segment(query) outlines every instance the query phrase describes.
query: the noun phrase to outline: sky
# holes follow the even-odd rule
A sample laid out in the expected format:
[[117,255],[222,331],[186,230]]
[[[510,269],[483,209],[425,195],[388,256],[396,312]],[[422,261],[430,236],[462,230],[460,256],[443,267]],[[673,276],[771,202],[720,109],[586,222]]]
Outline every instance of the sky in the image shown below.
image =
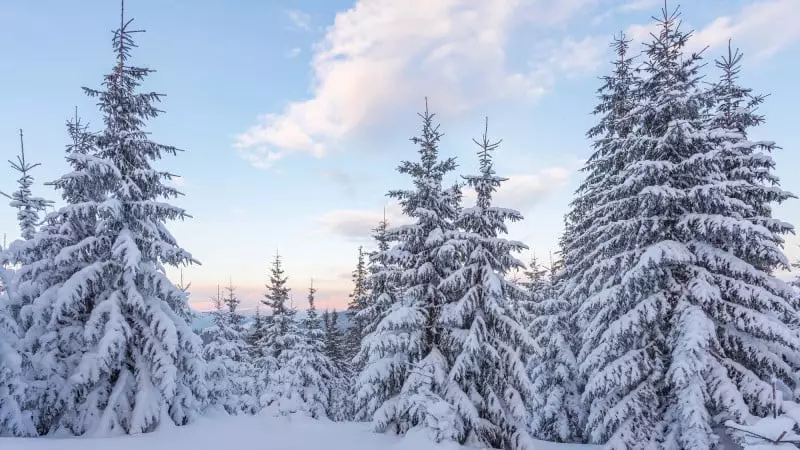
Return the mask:
[[[490,137],[503,140],[494,160],[499,174],[509,178],[497,196],[497,205],[519,209],[527,219],[510,227],[510,237],[523,241],[532,249],[519,256],[527,262],[533,253],[545,259],[556,247],[570,200],[582,178],[580,167],[591,151],[584,134],[594,123],[595,92],[612,59],[609,44],[614,34],[624,30],[639,50],[653,28],[651,17],[658,14],[663,0],[291,0],[222,2],[210,0],[126,0],[126,15],[147,32],[139,35],[132,62],[157,70],[144,87],[166,95],[161,106],[165,113],[147,125],[154,140],[186,150],[157,164],[181,176],[174,181],[186,195],[174,201],[193,217],[168,226],[180,243],[202,263],[182,270],[196,308],[207,309],[218,284],[234,284],[246,310],[261,300],[274,254],[281,254],[295,305],[303,308],[308,284],[313,277],[319,308],[344,308],[360,244],[371,250],[370,231],[385,214],[391,224],[403,223],[399,208],[384,195],[388,190],[409,187],[409,180],[394,170],[402,160],[415,159],[417,149],[408,139],[418,134],[426,97],[444,132],[440,150],[443,157],[456,156],[459,168],[450,181],[478,170],[475,143],[488,116]],[[33,172],[39,182],[54,180],[65,171],[66,121],[76,108],[96,130],[102,123],[94,102],[83,94],[81,86],[97,87],[114,64],[110,32],[119,24],[119,3],[106,0],[82,0],[79,4],[57,0],[0,2],[0,160],[12,159],[19,149],[18,129],[24,129],[26,156],[42,164]],[[800,3],[796,0],[702,0],[682,3],[683,28],[695,30],[689,49],[704,50],[709,82],[717,77],[712,61],[724,53],[729,39],[745,53],[742,83],[770,96],[761,110],[768,120],[751,137],[775,141],[782,149],[773,154],[784,189],[800,194],[797,112],[800,96],[793,81],[800,68]],[[800,203],[795,199],[775,208],[775,217],[800,226]],[[0,207],[0,230],[11,241],[18,235],[14,209]],[[784,248],[791,261],[800,257],[800,242],[790,235]],[[14,190],[14,173],[0,169],[0,191]],[[38,183],[34,193],[59,201],[57,192]]]

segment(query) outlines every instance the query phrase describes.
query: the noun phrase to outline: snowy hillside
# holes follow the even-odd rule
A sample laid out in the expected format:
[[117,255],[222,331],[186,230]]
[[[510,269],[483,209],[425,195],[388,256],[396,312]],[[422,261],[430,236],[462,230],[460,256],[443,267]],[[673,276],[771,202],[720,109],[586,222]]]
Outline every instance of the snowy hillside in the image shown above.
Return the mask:
[[[434,444],[425,436],[418,433],[409,434],[406,438],[372,433],[368,424],[356,423],[340,423],[317,421],[297,416],[289,418],[276,418],[263,415],[252,416],[205,418],[190,426],[170,429],[144,435],[115,438],[24,439],[18,438],[0,438],[0,450],[111,450],[216,450],[234,448],[238,450],[378,450],[452,450],[465,448],[452,443]],[[540,442],[535,450],[593,450],[601,447],[590,446],[557,444]]]

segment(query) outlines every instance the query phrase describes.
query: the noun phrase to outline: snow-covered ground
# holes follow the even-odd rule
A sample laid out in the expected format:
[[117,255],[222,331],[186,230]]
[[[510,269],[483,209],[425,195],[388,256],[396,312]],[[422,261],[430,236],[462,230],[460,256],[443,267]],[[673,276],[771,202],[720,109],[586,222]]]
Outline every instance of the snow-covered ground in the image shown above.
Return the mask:
[[[192,425],[164,430],[144,435],[109,438],[0,438],[0,450],[229,450],[455,450],[464,448],[452,443],[433,444],[425,435],[412,433],[404,437],[371,433],[369,424],[355,423],[337,423],[316,421],[302,417],[280,418],[262,415],[255,416],[204,418]],[[592,450],[601,448],[592,446],[555,444],[542,442],[537,450]]]

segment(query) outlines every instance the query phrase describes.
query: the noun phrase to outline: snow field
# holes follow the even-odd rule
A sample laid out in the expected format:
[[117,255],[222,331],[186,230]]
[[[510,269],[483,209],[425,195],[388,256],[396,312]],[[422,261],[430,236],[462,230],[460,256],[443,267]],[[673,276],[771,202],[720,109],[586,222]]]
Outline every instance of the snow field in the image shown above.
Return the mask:
[[[0,450],[234,450],[444,450],[455,450],[467,448],[451,442],[437,444],[432,442],[424,431],[412,431],[404,437],[373,433],[369,424],[309,419],[303,416],[273,417],[267,412],[252,416],[229,416],[205,417],[190,425],[163,429],[149,434],[116,437],[94,438],[79,437],[73,438],[0,438]],[[535,450],[586,450],[599,449],[599,446],[548,443],[539,441]]]

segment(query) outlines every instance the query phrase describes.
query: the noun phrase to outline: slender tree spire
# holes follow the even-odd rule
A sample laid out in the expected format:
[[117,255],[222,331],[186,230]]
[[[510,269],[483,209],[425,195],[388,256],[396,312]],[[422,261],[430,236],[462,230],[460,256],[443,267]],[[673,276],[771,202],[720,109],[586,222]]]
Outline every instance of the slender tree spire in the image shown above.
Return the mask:
[[19,140],[20,144],[19,151],[16,161],[8,160],[10,167],[21,175],[17,181],[19,188],[10,195],[0,192],[4,196],[10,200],[10,206],[18,210],[17,217],[19,224],[22,238],[28,240],[32,239],[40,223],[40,216],[52,202],[39,197],[34,197],[31,190],[34,183],[34,179],[30,172],[41,164],[39,163],[32,163],[26,160],[23,130],[19,129]]
[[314,281],[313,277],[310,278],[308,298],[309,306],[309,310],[314,310],[315,312],[315,294],[318,290],[314,288]]
[[[439,321],[442,307],[454,299],[441,288],[441,281],[457,269],[459,261],[454,249],[458,246],[452,239],[453,223],[459,212],[461,195],[459,186],[445,187],[442,179],[456,168],[455,158],[439,159],[439,142],[443,135],[435,121],[435,115],[429,111],[426,97],[425,111],[419,114],[422,123],[421,134],[410,139],[418,148],[418,160],[400,162],[398,172],[410,176],[414,187],[407,190],[391,190],[388,195],[396,200],[412,223],[387,231],[388,240],[396,243],[394,249],[380,252],[388,265],[397,265],[397,271],[391,276],[402,283],[401,294],[387,300],[379,325],[363,340],[361,350],[365,363],[357,382],[357,400],[360,416],[372,416],[376,430],[403,433],[417,426],[435,426],[447,420],[440,414],[448,410],[443,396],[450,363],[444,349],[447,344],[444,327]],[[454,439],[455,428],[444,427],[433,430],[436,439]]]
[[368,306],[369,289],[367,283],[368,270],[367,268],[366,255],[362,246],[358,246],[358,251],[357,264],[352,274],[353,290],[349,295],[350,301],[348,305],[346,313],[349,320],[349,328],[347,334],[346,350],[348,359],[352,359],[358,353],[366,324],[365,319],[360,313]]
[[464,260],[463,264],[441,282],[440,289],[455,294],[456,301],[442,305],[439,323],[448,339],[442,343],[443,353],[452,366],[445,380],[438,380],[446,401],[453,409],[453,417],[448,419],[455,439],[462,443],[470,442],[493,448],[528,449],[533,447],[526,429],[531,418],[526,406],[532,402],[533,390],[522,356],[532,353],[534,345],[528,332],[520,323],[520,316],[511,299],[522,297],[522,292],[517,285],[507,279],[509,272],[524,266],[513,254],[528,248],[523,244],[506,238],[508,224],[522,220],[522,216],[517,210],[493,206],[493,196],[507,178],[497,176],[491,158],[502,142],[489,140],[487,117],[482,138],[472,140],[478,146],[479,174],[462,176],[476,193],[475,205],[460,212],[455,222],[456,230],[452,233],[459,243],[459,253],[453,257]]

